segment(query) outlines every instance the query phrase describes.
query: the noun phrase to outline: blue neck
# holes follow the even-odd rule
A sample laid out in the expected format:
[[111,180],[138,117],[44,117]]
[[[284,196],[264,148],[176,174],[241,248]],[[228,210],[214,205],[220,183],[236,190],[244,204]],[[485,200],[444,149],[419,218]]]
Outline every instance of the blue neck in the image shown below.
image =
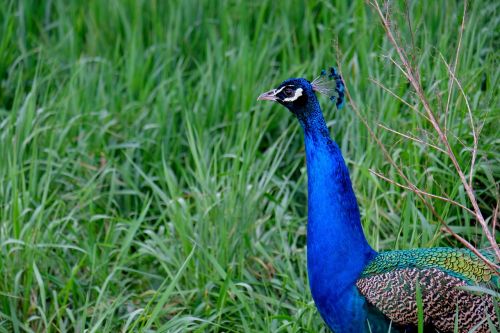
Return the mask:
[[308,179],[308,210],[307,243],[308,270],[311,292],[321,314],[330,327],[338,332],[356,330],[352,322],[359,321],[363,326],[366,314],[361,313],[359,309],[364,307],[364,300],[357,291],[355,283],[366,264],[375,256],[376,252],[369,246],[363,233],[357,201],[350,180],[349,173],[339,148],[335,142],[331,139],[317,99],[313,98],[300,112],[294,112],[304,130]]

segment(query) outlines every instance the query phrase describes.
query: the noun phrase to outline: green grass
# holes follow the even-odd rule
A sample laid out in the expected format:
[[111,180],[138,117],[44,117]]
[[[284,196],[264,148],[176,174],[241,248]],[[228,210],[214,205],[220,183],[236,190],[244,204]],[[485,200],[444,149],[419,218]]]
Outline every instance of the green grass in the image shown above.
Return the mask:
[[[298,124],[281,106],[256,102],[256,96],[292,76],[316,77],[322,68],[341,62],[345,81],[365,117],[413,182],[425,191],[450,197],[466,206],[470,205],[449,160],[438,152],[385,131],[377,123],[435,141],[429,124],[369,80],[373,77],[418,106],[407,82],[384,56],[395,56],[373,11],[362,1],[272,1],[98,1],[6,1],[0,3],[0,332],[84,332],[150,331],[171,332],[327,332],[308,291],[305,257],[306,179],[302,138]],[[377,250],[458,244],[451,236],[442,233],[435,217],[413,194],[375,177],[369,170],[379,170],[395,181],[402,182],[349,106],[338,112],[324,97],[321,101],[332,132],[347,159],[360,205],[366,236]],[[489,221],[497,200],[500,163],[498,127],[499,119],[498,23],[500,6],[494,1],[473,1],[469,9],[457,73],[467,95],[476,121],[482,125],[474,185],[484,214]],[[455,53],[463,6],[453,1],[411,1],[416,60],[429,99],[442,121],[446,118],[453,148],[463,168],[469,173],[472,139],[464,99],[453,89],[450,114],[444,115],[449,76],[439,54],[451,62]],[[461,209],[436,199],[433,205],[456,232],[478,246],[487,244],[477,223]],[[405,41],[410,35],[397,0],[393,15]],[[335,39],[342,53],[336,53]]]

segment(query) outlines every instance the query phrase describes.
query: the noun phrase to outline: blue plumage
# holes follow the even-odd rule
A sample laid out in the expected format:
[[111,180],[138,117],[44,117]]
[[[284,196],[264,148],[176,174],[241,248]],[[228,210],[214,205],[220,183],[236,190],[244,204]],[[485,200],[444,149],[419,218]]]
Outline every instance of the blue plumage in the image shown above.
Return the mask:
[[[303,78],[286,80],[279,87],[259,96],[259,100],[272,100],[284,105],[297,117],[303,130],[305,141],[308,181],[308,210],[307,243],[308,274],[312,295],[321,315],[330,328],[337,332],[364,332],[368,315],[366,301],[356,288],[355,283],[365,266],[377,254],[367,243],[361,227],[359,210],[347,168],[338,145],[331,139],[317,99],[314,93],[314,85]],[[288,95],[295,96],[301,88],[301,95],[292,101],[285,101]]]
[[[487,332],[488,327],[483,320],[485,315],[490,316],[493,323],[498,324],[491,296],[482,297],[455,289],[475,282],[499,281],[491,276],[499,273],[493,271],[472,254],[451,249],[436,249],[388,252],[379,254],[371,248],[363,234],[358,206],[347,168],[338,145],[331,138],[314,91],[326,94],[340,109],[344,103],[344,84],[339,73],[332,67],[329,71],[323,70],[319,78],[311,82],[302,78],[288,79],[275,89],[260,95],[258,99],[275,101],[285,106],[299,121],[303,130],[305,144],[308,182],[307,266],[311,293],[321,316],[334,332],[386,332],[390,329],[395,332],[411,332],[416,326],[415,288],[418,283],[421,287],[425,306],[425,325],[436,326],[442,333],[453,330],[455,312],[459,308],[460,333],[478,324],[478,332]],[[464,271],[459,274],[449,274],[455,272]],[[335,88],[329,87],[333,81]]]

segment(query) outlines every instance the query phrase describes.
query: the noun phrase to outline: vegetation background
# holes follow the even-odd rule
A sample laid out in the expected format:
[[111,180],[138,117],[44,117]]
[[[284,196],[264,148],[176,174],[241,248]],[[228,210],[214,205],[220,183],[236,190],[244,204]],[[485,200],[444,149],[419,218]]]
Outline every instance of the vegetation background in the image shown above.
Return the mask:
[[[470,204],[450,161],[440,151],[382,128],[379,124],[430,142],[437,141],[428,122],[370,79],[378,81],[419,109],[419,102],[405,78],[389,59],[396,56],[372,7],[364,1],[218,1],[173,0],[45,1],[3,0],[0,9],[0,332],[148,332],[327,332],[308,291],[305,259],[306,183],[303,144],[298,122],[280,106],[255,102],[258,95],[290,77],[314,78],[325,67],[340,64],[349,90],[362,115],[412,182],[424,191],[450,198],[469,208]],[[473,138],[464,97],[455,89],[449,90],[450,76],[443,59],[451,63],[455,57],[464,3],[460,1],[394,1],[390,16],[419,70],[425,91],[440,120],[446,123],[451,145],[467,175],[473,171],[475,191],[485,218],[490,224],[498,199],[499,159],[499,1],[481,0],[470,2],[456,70],[480,133],[476,167],[470,171]],[[361,210],[365,234],[376,250],[439,246],[460,246],[451,235],[442,232],[439,221],[414,194],[374,175],[370,168],[397,182],[405,183],[389,163],[349,104],[339,112],[327,98],[320,98],[329,125],[348,162]],[[476,246],[488,246],[481,229],[467,211],[440,199],[431,201],[449,227]],[[450,112],[442,112],[449,97]]]

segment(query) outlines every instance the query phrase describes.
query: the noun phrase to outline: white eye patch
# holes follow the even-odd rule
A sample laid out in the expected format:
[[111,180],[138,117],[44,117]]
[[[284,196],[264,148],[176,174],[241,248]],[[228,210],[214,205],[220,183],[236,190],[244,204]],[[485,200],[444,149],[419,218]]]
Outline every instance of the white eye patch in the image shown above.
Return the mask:
[[288,86],[285,86],[281,87],[279,90],[275,90],[274,95],[275,96],[281,92],[281,91],[287,87]]
[[301,96],[302,96],[303,89],[302,88],[298,88],[295,92],[294,96],[286,98],[282,101],[287,102],[292,102],[296,100]]

